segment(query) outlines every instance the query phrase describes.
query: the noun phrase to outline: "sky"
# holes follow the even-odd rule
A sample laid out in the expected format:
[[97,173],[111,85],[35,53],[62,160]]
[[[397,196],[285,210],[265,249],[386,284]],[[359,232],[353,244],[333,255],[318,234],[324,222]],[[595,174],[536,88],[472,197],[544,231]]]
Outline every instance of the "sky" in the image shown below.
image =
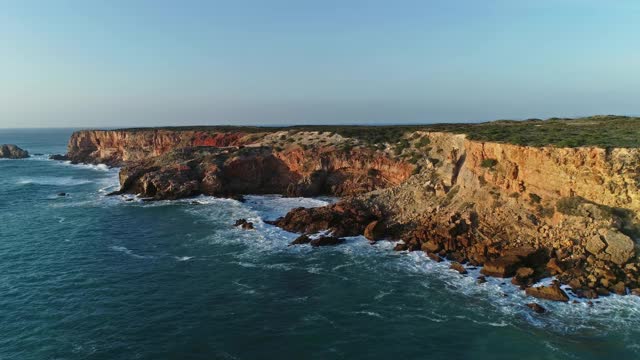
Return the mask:
[[226,124],[278,125],[283,124],[377,124],[455,122],[578,116],[598,114],[639,115],[640,109],[640,0],[444,0],[440,1],[420,0],[239,0],[219,1],[109,0],[41,0],[0,0],[0,127],[105,127]]

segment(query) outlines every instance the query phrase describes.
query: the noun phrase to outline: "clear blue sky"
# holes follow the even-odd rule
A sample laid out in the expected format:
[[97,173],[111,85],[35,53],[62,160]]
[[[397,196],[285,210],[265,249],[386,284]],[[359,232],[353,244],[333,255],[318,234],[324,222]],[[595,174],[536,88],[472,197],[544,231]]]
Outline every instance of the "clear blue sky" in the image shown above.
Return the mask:
[[89,127],[201,124],[406,123],[478,121],[494,119],[607,114],[640,114],[640,0],[537,0],[470,0],[414,1],[340,0],[118,1],[59,1],[0,0],[0,127],[82,126]]

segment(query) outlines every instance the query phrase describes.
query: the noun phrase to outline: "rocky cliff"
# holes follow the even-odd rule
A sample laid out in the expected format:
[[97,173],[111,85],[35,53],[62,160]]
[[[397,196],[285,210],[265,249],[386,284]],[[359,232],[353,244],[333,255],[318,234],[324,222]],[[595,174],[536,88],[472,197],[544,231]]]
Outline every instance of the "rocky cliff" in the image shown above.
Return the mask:
[[349,140],[334,134],[301,131],[259,132],[176,131],[149,129],[151,130],[82,131],[74,133],[69,141],[67,157],[73,162],[100,163],[123,166],[120,173],[121,191],[159,199],[172,199],[200,194],[223,196],[272,193],[294,196],[334,195],[339,196],[359,194],[382,188],[398,185],[411,176],[416,166],[400,159],[393,159],[374,149],[351,147]]
[[[225,131],[150,129],[146,130],[88,131],[74,133],[69,143],[69,159],[79,162],[100,162],[121,166],[121,191],[159,199],[171,199],[199,194],[230,196],[241,194],[268,193],[302,196],[328,194],[344,197],[341,202],[325,208],[297,209],[272,223],[291,231],[307,234],[329,229],[336,236],[366,235],[372,242],[383,238],[402,239],[396,250],[424,251],[437,262],[444,257],[459,263],[481,266],[487,276],[513,277],[513,284],[526,288],[544,276],[554,275],[562,282],[570,285],[577,295],[591,298],[611,293],[640,292],[639,273],[633,236],[637,231],[640,197],[638,189],[640,152],[637,148],[559,147],[536,147],[470,140],[465,135],[446,132],[415,131],[404,133],[399,141],[372,145],[359,139],[328,132],[293,130],[265,131]],[[527,291],[535,296],[565,298],[561,289],[552,287]],[[453,267],[462,272],[460,264]]]
[[73,132],[68,144],[68,156],[71,161],[82,163],[102,163],[114,166],[122,165],[129,161],[146,159],[153,156],[161,155],[173,149],[198,146],[226,147],[242,145],[249,141],[242,132],[225,133],[221,132],[195,131],[180,131],[156,129],[143,129],[139,130],[90,130]]

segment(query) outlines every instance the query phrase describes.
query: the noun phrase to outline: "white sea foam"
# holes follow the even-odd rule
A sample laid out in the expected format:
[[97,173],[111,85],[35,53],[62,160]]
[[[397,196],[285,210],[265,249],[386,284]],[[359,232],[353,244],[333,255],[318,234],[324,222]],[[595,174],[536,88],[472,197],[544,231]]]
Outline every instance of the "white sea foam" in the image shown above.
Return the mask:
[[[486,325],[497,326],[505,326],[510,320],[523,319],[534,326],[564,333],[572,333],[582,331],[591,331],[606,332],[621,329],[632,329],[640,326],[640,298],[633,296],[623,296],[613,295],[595,300],[593,307],[584,299],[579,299],[569,293],[571,300],[567,303],[549,301],[532,298],[528,296],[521,290],[510,283],[510,279],[503,279],[487,277],[487,282],[483,284],[477,284],[475,280],[480,274],[480,268],[467,267],[468,275],[462,275],[449,268],[450,263],[446,261],[439,263],[433,261],[420,252],[399,254],[406,255],[399,259],[398,265],[404,267],[409,271],[423,273],[431,277],[435,276],[446,284],[446,289],[456,294],[473,298],[483,298],[493,308],[504,315],[503,320]],[[525,305],[532,302],[540,303],[549,310],[549,314],[534,314]],[[547,284],[553,279],[544,279],[541,283],[536,285]]]
[[32,177],[30,178],[21,178],[18,180],[18,184],[23,185],[28,185],[32,184],[36,185],[55,186],[75,186],[87,184],[94,182],[88,179],[80,179],[72,177]]
[[68,166],[79,169],[87,169],[99,171],[104,172],[110,171],[118,168],[111,168],[105,164],[72,164],[71,161],[60,161],[52,160],[50,161],[55,161],[56,164],[63,166]]
[[181,262],[186,261],[188,261],[194,258],[193,256],[184,256],[180,257],[176,256],[174,257],[177,261]]
[[355,314],[367,315],[368,316],[380,318],[383,318],[383,316],[376,312],[368,311],[356,311]]
[[146,259],[153,258],[153,256],[145,256],[134,253],[133,251],[123,246],[111,246],[110,249],[117,252],[121,252],[132,257],[140,259]]

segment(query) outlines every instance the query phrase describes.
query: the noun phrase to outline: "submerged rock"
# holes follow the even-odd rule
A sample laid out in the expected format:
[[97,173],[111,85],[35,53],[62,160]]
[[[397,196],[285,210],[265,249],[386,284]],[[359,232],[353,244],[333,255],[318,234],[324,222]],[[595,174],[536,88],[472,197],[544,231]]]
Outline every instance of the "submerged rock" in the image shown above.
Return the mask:
[[240,227],[243,229],[248,230],[252,230],[254,229],[254,225],[253,223],[246,220],[247,219],[242,218],[235,221],[234,226],[236,227]]
[[337,245],[342,243],[345,242],[345,239],[332,236],[320,236],[319,238],[313,239],[309,242],[311,246],[315,247],[324,246],[328,246]]
[[288,245],[295,245],[308,244],[311,240],[311,238],[309,236],[305,235],[301,235]]
[[28,152],[13,144],[4,144],[0,146],[0,158],[15,159],[20,159],[30,157]]
[[51,160],[61,161],[65,161],[69,160],[68,156],[60,154],[53,154],[55,155],[50,155],[49,158]]
[[529,303],[525,305],[530,308],[532,310],[537,313],[545,313],[547,310],[543,307],[540,305],[536,303]]

